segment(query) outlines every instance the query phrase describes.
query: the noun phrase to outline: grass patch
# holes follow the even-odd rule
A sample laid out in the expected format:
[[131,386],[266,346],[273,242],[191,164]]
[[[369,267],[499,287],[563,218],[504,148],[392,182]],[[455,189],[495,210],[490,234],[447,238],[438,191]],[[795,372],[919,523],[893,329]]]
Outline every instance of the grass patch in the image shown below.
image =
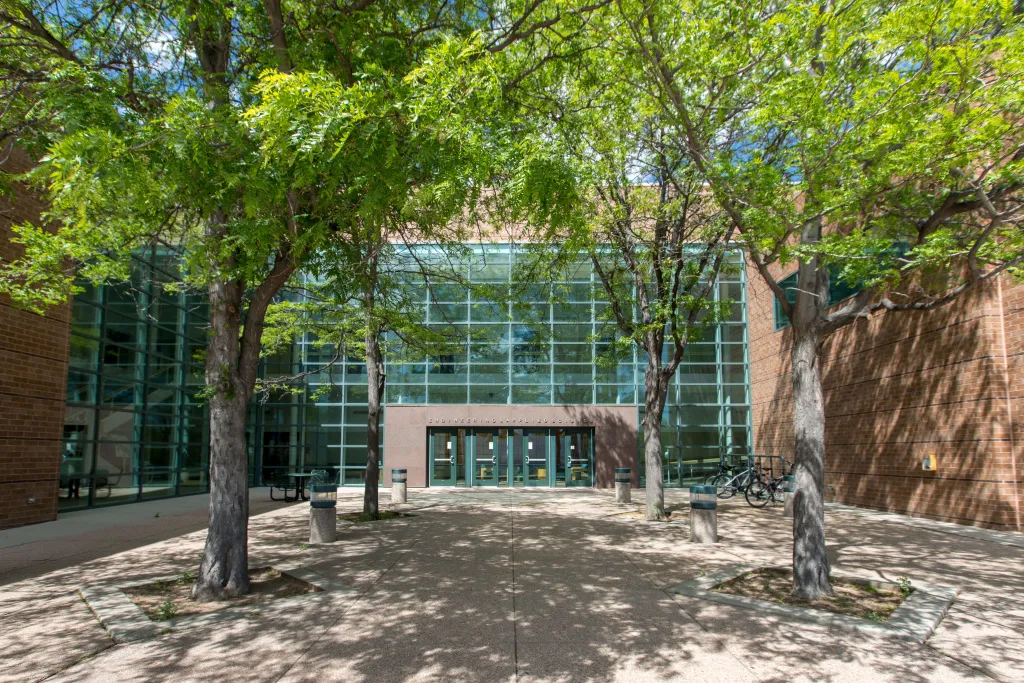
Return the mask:
[[392,519],[411,517],[412,515],[408,513],[389,510],[384,510],[374,514],[362,512],[343,513],[338,515],[340,519],[351,522],[359,523],[366,522],[394,520]]
[[865,582],[849,579],[833,577],[831,582],[836,595],[812,601],[801,600],[792,596],[792,571],[773,568],[761,568],[744,574],[714,587],[714,591],[773,602],[778,604],[819,609],[834,613],[862,618],[884,623],[899,606],[913,591],[909,581],[905,577],[891,590],[877,587]]
[[140,586],[124,589],[127,596],[146,613],[152,621],[161,622],[176,618],[206,613],[234,606],[261,604],[272,600],[319,591],[317,587],[271,567],[249,569],[250,591],[247,595],[228,600],[212,602],[197,602],[191,599],[192,586],[196,577],[193,572],[186,572],[173,579],[163,580]]

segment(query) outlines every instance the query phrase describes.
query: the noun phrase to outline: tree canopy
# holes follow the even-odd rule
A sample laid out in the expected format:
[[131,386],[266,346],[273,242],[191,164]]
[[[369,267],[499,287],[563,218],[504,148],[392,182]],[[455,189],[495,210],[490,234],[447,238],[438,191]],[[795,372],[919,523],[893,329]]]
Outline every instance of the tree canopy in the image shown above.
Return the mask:
[[[669,145],[690,159],[708,191],[736,228],[736,239],[792,324],[792,361],[797,492],[794,519],[794,592],[809,599],[831,591],[824,533],[824,409],[820,372],[820,345],[828,335],[874,313],[934,308],[1003,272],[1020,276],[1023,256],[1024,143],[1020,92],[1024,91],[1020,6],[1001,0],[979,2],[932,0],[917,2],[803,0],[755,3],[703,0],[674,3],[617,2],[608,21],[620,30],[604,32],[641,87],[655,94],[660,112],[675,128]],[[830,308],[829,280],[834,275],[857,294]],[[785,292],[779,281],[795,266],[796,288]]]

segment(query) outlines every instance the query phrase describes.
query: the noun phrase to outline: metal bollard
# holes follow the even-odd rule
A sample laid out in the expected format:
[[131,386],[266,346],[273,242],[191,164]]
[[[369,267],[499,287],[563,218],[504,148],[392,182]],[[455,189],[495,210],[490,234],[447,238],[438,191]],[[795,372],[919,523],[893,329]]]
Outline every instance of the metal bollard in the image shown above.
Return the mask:
[[391,504],[403,504],[407,502],[407,469],[392,468]]
[[794,475],[784,475],[783,480],[784,517],[792,519],[794,512],[793,513],[796,484]]
[[618,503],[627,504],[631,502],[631,483],[630,468],[615,468],[615,501]]
[[337,494],[337,484],[313,483],[310,487],[310,544],[334,543],[337,539],[337,518],[336,514]]
[[698,543],[718,543],[717,524],[717,491],[715,485],[692,485],[690,489],[690,517],[691,541]]

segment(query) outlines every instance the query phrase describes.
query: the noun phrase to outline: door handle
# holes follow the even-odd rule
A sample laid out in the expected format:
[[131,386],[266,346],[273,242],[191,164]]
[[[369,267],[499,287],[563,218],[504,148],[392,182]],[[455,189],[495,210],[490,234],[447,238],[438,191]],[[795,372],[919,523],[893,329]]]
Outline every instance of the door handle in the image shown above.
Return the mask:
[[454,465],[456,464],[456,455],[454,454],[452,454],[450,458],[450,462],[453,466]]
[[491,459],[492,464],[497,464],[497,455],[495,454]]

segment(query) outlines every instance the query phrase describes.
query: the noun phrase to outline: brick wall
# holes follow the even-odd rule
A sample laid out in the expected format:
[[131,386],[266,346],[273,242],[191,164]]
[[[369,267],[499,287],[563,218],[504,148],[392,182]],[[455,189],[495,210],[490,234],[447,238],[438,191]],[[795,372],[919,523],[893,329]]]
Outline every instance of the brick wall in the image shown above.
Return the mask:
[[[0,529],[55,519],[57,514],[57,489],[63,425],[69,343],[69,306],[55,309],[42,316],[14,308],[6,297],[0,296]],[[0,259],[9,260],[19,256],[19,248],[10,242],[12,224],[38,220],[42,205],[38,198],[25,188],[19,185],[14,202],[0,197]],[[16,152],[2,165],[5,171],[15,173],[28,169],[30,162],[28,158]]]
[[1006,379],[1006,389],[1013,440],[1011,453],[1016,475],[1014,492],[1017,498],[1018,529],[1024,521],[1024,282],[1014,282],[1008,278],[1003,278],[999,285],[1002,316],[1001,335],[1004,341],[1004,375]]
[[[1022,414],[1024,410],[1024,286],[1005,280],[970,293],[947,307],[924,313],[883,314],[836,333],[824,344],[822,374],[826,413],[826,497],[833,501],[955,522],[996,528],[1021,530],[1021,496],[1024,480],[1021,458]],[[790,360],[791,329],[774,330],[773,298],[755,270],[750,269],[748,294],[755,452],[792,458],[793,442]],[[938,457],[937,471],[922,471],[922,458],[930,453]]]

